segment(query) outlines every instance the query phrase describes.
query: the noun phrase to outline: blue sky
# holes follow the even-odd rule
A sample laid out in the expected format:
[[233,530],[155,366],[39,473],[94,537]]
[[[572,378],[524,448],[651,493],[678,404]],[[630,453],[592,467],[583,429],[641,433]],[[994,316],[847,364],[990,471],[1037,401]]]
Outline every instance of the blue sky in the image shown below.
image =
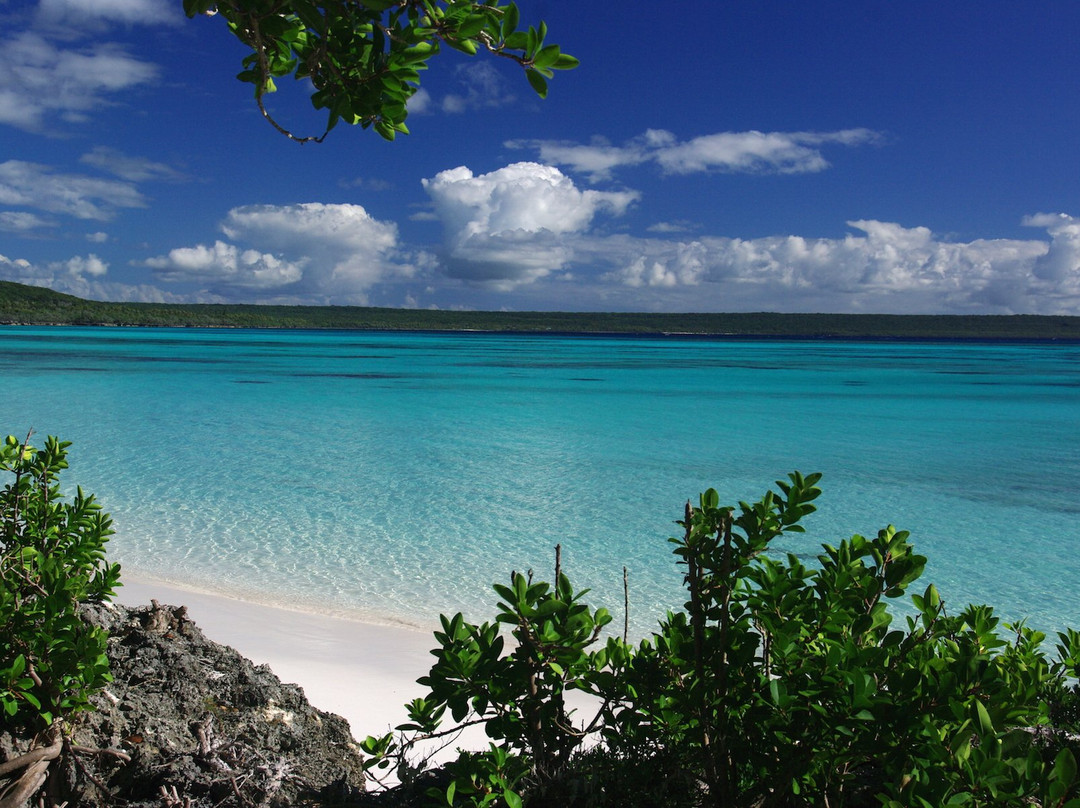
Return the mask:
[[[582,60],[581,68],[555,76],[548,99],[539,101],[511,62],[446,52],[435,59],[410,110],[411,135],[387,144],[371,131],[339,126],[323,144],[292,144],[261,119],[248,86],[235,80],[244,51],[216,18],[185,19],[179,0],[0,0],[7,36],[0,73],[0,277],[103,300],[299,303],[514,310],[781,311],[1080,314],[1080,4],[1069,2],[793,2],[690,2],[590,4],[565,0],[520,0],[523,21],[547,21],[551,40]],[[269,101],[275,117],[299,133],[319,134],[324,117],[309,108],[305,83],[288,81]]]

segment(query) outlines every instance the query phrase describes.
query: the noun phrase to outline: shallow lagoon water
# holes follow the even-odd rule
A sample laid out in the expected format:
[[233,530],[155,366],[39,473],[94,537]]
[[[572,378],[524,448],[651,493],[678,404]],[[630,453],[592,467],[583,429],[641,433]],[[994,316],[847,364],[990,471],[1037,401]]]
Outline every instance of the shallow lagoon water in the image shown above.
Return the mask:
[[783,539],[777,549],[813,556],[821,544],[892,524],[910,531],[947,603],[990,602],[1006,617],[1051,630],[1080,621],[1080,345],[1026,344],[639,339],[525,335],[11,327],[0,329],[0,364],[5,382],[4,432],[54,434],[73,442],[69,481],[97,494],[117,523],[109,553],[134,574],[289,607],[430,625],[441,610],[484,620],[493,613],[490,585],[515,569],[550,576],[555,543],[562,543],[564,567],[576,584],[592,588],[591,601],[622,615],[622,566],[629,568],[633,633],[645,634],[662,611],[681,604],[680,575],[667,543],[686,499],[714,486],[725,501],[755,498],[789,470],[822,471],[824,492],[803,536]]

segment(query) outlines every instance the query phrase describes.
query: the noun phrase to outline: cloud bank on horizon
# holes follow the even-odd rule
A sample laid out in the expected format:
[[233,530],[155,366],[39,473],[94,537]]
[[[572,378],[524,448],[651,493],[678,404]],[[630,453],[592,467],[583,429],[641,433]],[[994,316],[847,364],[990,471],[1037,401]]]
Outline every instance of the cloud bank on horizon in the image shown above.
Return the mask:
[[[435,128],[441,139],[377,152],[387,167],[366,160],[356,172],[344,147],[297,147],[239,128],[251,142],[207,171],[209,152],[239,135],[213,135],[213,113],[197,123],[204,138],[194,140],[157,100],[185,82],[193,110],[208,104],[205,88],[175,65],[180,56],[137,36],[148,29],[173,38],[201,21],[186,21],[165,1],[43,0],[16,6],[16,32],[0,60],[0,128],[9,143],[0,162],[0,277],[95,299],[174,302],[252,302],[571,310],[712,311],[761,310],[920,313],[1027,313],[1080,315],[1080,217],[1049,207],[1013,210],[1011,220],[1026,230],[969,237],[935,234],[933,222],[892,220],[854,209],[849,184],[825,179],[852,161],[871,170],[904,138],[890,127],[699,129],[696,134],[645,125],[621,140],[597,133],[604,120],[522,119],[527,102],[489,62],[459,64],[418,97],[416,130]],[[775,193],[777,211],[811,181],[804,205],[828,225],[829,236],[782,227],[739,238],[721,220],[753,197],[768,222],[770,209],[754,194]],[[289,171],[313,154],[306,172],[324,179],[301,188]],[[489,115],[501,125],[490,135],[477,131],[474,118]],[[334,131],[355,152],[366,132]],[[228,126],[255,129],[264,124],[250,115]],[[700,113],[701,125],[723,121],[722,113]],[[935,189],[914,187],[912,199]],[[227,70],[213,86],[233,80]]]

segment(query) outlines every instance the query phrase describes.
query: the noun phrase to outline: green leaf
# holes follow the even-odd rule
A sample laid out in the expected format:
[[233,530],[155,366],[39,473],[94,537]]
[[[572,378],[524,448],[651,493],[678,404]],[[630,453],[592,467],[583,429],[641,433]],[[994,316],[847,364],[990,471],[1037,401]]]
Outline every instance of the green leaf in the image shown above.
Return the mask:
[[989,714],[986,708],[980,700],[975,702],[977,717],[982,733],[987,736],[991,736],[995,734],[994,728]]
[[450,38],[445,40],[450,47],[469,55],[476,55],[478,48],[476,41],[469,39],[464,39]]
[[526,69],[526,76],[530,85],[540,98],[546,98],[548,90],[546,79],[535,69],[531,68]]
[[504,45],[506,49],[518,51],[527,49],[529,44],[528,36],[525,32],[517,31],[505,37]]
[[476,37],[485,27],[486,21],[483,15],[478,14],[470,17],[463,22],[459,27],[456,33],[457,36],[463,39],[471,39]]
[[544,47],[537,52],[533,59],[533,65],[538,69],[551,67],[558,60],[560,53],[560,49],[558,45],[550,45]]
[[501,36],[504,40],[517,29],[519,21],[519,11],[515,3],[510,3],[506,8],[504,12],[500,28]]
[[1067,748],[1063,748],[1058,754],[1055,760],[1051,773],[1051,779],[1066,785],[1071,786],[1075,782],[1077,773],[1077,763],[1075,758],[1071,751]]
[[769,684],[770,694],[771,699],[774,705],[781,709],[785,708],[789,700],[786,685],[779,679],[772,679]]

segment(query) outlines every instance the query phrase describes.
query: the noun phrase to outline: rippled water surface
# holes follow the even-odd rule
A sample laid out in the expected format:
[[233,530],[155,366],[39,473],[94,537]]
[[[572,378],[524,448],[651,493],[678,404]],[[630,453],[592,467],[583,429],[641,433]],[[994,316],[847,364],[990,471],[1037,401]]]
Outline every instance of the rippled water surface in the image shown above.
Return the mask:
[[622,566],[631,572],[631,618],[636,634],[649,630],[661,610],[680,604],[679,576],[667,543],[686,499],[714,486],[726,500],[751,499],[792,469],[824,472],[824,494],[803,538],[785,539],[781,549],[813,555],[820,543],[894,524],[909,531],[930,562],[928,575],[953,605],[984,600],[1045,630],[1080,621],[1080,345],[636,339],[466,334],[47,328],[0,328],[3,432],[53,434],[74,442],[68,480],[96,493],[117,522],[110,553],[133,572],[273,603],[427,623],[441,611],[463,610],[476,620],[489,616],[490,583],[516,569],[550,575],[554,544],[563,544],[563,564],[575,583],[593,588],[592,601],[622,613]]

